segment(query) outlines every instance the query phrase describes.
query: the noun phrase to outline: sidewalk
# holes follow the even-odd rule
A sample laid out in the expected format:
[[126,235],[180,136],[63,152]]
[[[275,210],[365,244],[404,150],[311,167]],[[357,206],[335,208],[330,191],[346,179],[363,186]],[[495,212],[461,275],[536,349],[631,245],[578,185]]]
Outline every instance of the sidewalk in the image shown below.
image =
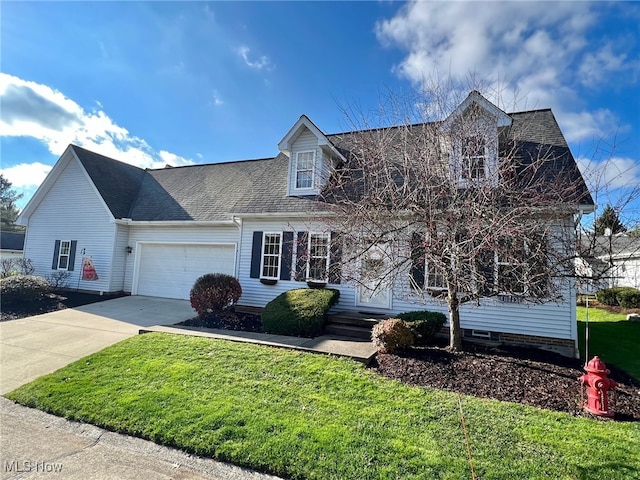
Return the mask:
[[1,479],[32,479],[99,480],[103,479],[136,480],[146,479],[163,480],[280,480],[279,477],[254,472],[232,465],[188,454],[178,450],[158,445],[152,442],[116,433],[88,424],[69,421],[40,411],[15,404],[0,396],[0,450],[2,454]]
[[290,349],[348,357],[365,364],[369,363],[375,355],[376,350],[371,341],[333,335],[323,335],[312,339],[260,333],[191,327],[175,325],[171,326],[156,326],[141,328],[138,333],[157,332],[184,335],[190,335],[263,345]]

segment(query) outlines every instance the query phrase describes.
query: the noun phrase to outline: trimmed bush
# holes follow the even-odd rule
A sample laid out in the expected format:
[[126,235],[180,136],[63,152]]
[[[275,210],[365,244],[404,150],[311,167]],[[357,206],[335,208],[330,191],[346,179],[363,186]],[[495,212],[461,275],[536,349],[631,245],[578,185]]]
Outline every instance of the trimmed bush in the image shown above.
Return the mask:
[[619,292],[617,296],[617,300],[619,305],[624,308],[640,308],[640,290],[632,288],[627,288]]
[[325,317],[329,309],[338,302],[340,292],[335,289],[294,289],[283,293],[267,304],[262,313],[263,330],[267,333],[305,337],[312,337],[320,335],[324,330]]
[[380,322],[375,325],[372,330],[372,340],[379,353],[393,353],[399,350],[406,349],[414,344],[414,335],[411,329],[407,323],[397,318],[391,318]]
[[612,287],[614,288],[603,289],[597,292],[596,297],[599,302],[611,306],[620,306],[624,308],[640,308],[640,290],[630,287]]
[[15,275],[6,278],[0,279],[0,293],[3,304],[7,305],[26,302],[36,302],[42,300],[52,289],[51,284],[45,279],[39,276],[25,275]]
[[190,292],[190,298],[191,306],[195,309],[199,316],[222,311],[230,306],[234,305],[239,299],[242,293],[241,287],[237,279],[229,275],[218,273],[206,274],[198,278]]
[[415,344],[424,346],[433,343],[435,336],[441,329],[446,322],[446,315],[440,312],[424,311],[413,311],[399,314],[397,317],[407,323],[413,332],[415,337]]

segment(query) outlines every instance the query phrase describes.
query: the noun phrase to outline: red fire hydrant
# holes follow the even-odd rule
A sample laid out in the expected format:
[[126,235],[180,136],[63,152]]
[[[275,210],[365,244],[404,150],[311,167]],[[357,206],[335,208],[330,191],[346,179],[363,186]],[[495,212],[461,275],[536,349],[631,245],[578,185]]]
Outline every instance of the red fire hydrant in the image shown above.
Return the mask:
[[617,383],[606,376],[611,372],[606,367],[605,363],[596,355],[583,369],[588,373],[578,378],[580,382],[588,386],[587,393],[587,401],[583,407],[592,414],[597,416],[612,417],[615,413],[609,409],[608,391],[616,387]]

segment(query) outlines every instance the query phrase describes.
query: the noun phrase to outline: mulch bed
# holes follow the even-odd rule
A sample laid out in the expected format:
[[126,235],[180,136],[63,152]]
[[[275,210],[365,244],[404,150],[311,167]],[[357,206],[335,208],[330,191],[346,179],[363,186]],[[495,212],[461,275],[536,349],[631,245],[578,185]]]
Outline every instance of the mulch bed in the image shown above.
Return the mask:
[[[512,347],[488,348],[477,346],[467,346],[464,352],[451,352],[443,347],[413,348],[399,354],[379,354],[373,367],[380,375],[412,385],[431,387],[472,396],[515,402],[545,409],[569,413],[573,415],[590,416],[581,407],[587,396],[577,379],[584,373],[582,361],[540,350]],[[640,382],[614,366],[608,366],[612,372],[610,377],[620,384],[610,397],[615,415],[614,419],[622,421],[640,421]]]
[[[518,403],[583,416],[589,416],[581,407],[586,397],[577,378],[584,373],[582,361],[540,350],[511,347],[490,348],[468,345],[463,352],[450,352],[442,345],[433,347],[413,348],[398,354],[378,354],[372,368],[379,374],[411,385],[431,387],[468,395]],[[16,319],[115,298],[123,294],[100,295],[66,291],[51,294],[47,301],[36,304],[13,305],[9,310],[3,304],[1,321]],[[608,366],[613,373],[609,376],[620,384],[611,395],[615,421],[640,421],[640,382],[614,366]],[[263,331],[260,315],[238,312],[231,308],[221,314],[192,318],[179,324],[187,326],[255,332]]]
[[42,314],[98,302],[120,297],[126,295],[122,293],[105,294],[101,295],[92,293],[69,291],[57,291],[47,295],[46,299],[40,302],[29,302],[12,304],[10,305],[2,304],[2,310],[0,313],[0,321],[5,321],[25,318],[30,316]]
[[225,312],[199,317],[195,317],[177,324],[179,325],[206,328],[253,332],[262,332],[262,323],[259,315],[241,312],[236,312],[232,306],[224,311]]

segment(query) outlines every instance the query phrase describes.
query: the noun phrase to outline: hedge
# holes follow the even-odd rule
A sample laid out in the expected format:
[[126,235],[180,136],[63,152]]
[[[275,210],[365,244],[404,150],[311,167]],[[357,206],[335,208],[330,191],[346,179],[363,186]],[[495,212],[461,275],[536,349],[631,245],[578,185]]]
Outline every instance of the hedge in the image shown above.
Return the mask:
[[294,336],[309,337],[319,336],[323,331],[326,314],[330,308],[338,302],[340,292],[335,289],[312,289],[294,289],[283,293],[267,304],[262,313],[263,330],[268,333]]

